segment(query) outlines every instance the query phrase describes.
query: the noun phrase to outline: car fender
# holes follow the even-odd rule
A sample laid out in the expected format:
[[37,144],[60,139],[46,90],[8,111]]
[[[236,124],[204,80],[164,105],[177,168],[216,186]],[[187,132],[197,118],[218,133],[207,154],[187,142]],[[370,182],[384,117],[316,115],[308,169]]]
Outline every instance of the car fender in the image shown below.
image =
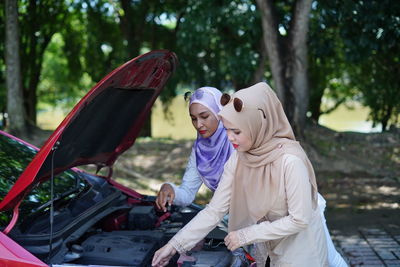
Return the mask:
[[0,266],[9,267],[48,267],[48,265],[44,263],[30,253],[11,239],[6,235],[0,231]]

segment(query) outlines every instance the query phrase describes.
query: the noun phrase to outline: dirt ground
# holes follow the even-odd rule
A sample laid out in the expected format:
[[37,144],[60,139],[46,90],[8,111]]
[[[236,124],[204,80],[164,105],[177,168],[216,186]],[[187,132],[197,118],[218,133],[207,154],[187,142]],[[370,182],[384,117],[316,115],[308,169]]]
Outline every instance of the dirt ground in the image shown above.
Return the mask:
[[[400,228],[400,129],[385,133],[372,133],[368,134],[351,132],[339,133],[317,125],[309,125],[305,134],[306,138],[301,142],[312,162],[316,172],[320,192],[327,201],[327,209],[325,213],[330,229],[344,234],[356,231],[361,227],[374,227],[395,229],[397,232]],[[120,157],[113,168],[114,172],[113,177],[123,184],[147,194],[155,194],[163,182],[168,181],[179,184],[190,152],[193,140],[180,140],[139,138],[134,145]],[[34,144],[40,146],[50,132],[39,132],[29,139]],[[211,192],[203,188],[196,201],[204,204],[211,197]]]
[[359,228],[368,227],[384,228],[390,231],[395,230],[397,233],[400,228],[400,130],[391,132],[366,134],[358,133],[338,133],[322,127],[313,125],[307,129],[307,142],[306,149],[316,170],[320,193],[327,199],[327,209],[325,213],[329,228],[348,234],[356,232]]

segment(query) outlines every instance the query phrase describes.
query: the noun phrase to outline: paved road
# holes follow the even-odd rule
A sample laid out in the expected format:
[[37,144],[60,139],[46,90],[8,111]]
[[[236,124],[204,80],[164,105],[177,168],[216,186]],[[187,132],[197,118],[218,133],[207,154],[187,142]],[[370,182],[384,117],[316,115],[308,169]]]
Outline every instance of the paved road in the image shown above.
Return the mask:
[[385,228],[381,228],[361,228],[355,233],[351,235],[344,235],[339,232],[335,231],[332,232],[332,237],[338,249],[351,266],[376,267],[381,266],[400,267],[400,229]]

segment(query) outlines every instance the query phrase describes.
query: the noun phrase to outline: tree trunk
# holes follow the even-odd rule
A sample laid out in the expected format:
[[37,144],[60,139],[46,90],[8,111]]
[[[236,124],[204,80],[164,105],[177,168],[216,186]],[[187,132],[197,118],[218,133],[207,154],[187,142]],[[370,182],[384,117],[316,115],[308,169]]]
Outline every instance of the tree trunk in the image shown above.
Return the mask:
[[264,45],[266,46],[271,70],[274,83],[273,85],[282,104],[285,109],[286,114],[296,134],[301,136],[305,125],[307,108],[308,108],[308,100],[307,57],[307,38],[309,18],[312,0],[297,0],[294,6],[294,10],[291,16],[291,25],[287,32],[288,38],[286,39],[279,34],[279,23],[277,19],[275,8],[272,0],[256,0],[261,16]]
[[28,124],[32,126],[36,126],[37,122],[37,111],[36,109],[38,100],[37,93],[37,88],[39,84],[44,54],[47,46],[50,43],[52,35],[44,37],[41,43],[39,48],[37,43],[38,43],[36,39],[32,39],[32,43],[31,50],[30,54],[34,54],[36,59],[32,61],[29,67],[30,69],[30,74],[28,78],[29,80],[27,86],[24,90],[25,107],[27,114],[27,120]]
[[384,114],[384,115],[381,121],[382,127],[381,132],[384,132],[388,130],[388,124],[390,119],[392,115],[393,110],[393,106],[390,104],[388,104],[385,109]]
[[264,41],[265,40],[261,39],[259,51],[260,58],[258,64],[256,71],[254,72],[251,84],[255,84],[259,82],[263,81],[265,70],[265,62],[267,58],[267,52]]
[[[23,51],[25,51],[25,57],[22,61],[23,65],[23,74],[25,78],[23,85],[24,107],[25,107],[27,124],[34,127],[36,124],[36,113],[37,97],[36,93],[39,80],[43,55],[45,49],[50,39],[50,38],[44,36],[44,40],[38,41],[37,31],[39,30],[38,23],[38,11],[41,7],[36,1],[30,0],[27,7],[29,14],[26,35]],[[44,32],[40,33],[44,35]]]
[[294,124],[295,130],[298,134],[302,134],[305,126],[307,109],[308,109],[309,93],[308,79],[307,75],[308,63],[307,35],[309,26],[309,12],[310,14],[312,0],[299,0],[296,1],[293,19],[293,29],[291,29],[291,47],[293,50],[294,59],[293,64],[293,75],[292,86],[294,90],[293,94],[294,98]]
[[19,46],[19,36],[18,13],[17,1],[13,0],[6,0],[6,53],[5,57],[6,61],[6,75],[7,97],[7,110],[9,121],[9,126],[10,132],[18,136],[26,137],[27,131],[25,120],[25,114],[24,110],[22,88],[20,63]]
[[309,109],[311,113],[311,119],[317,123],[318,123],[319,119],[319,118],[321,115],[321,106],[324,90],[319,88],[314,87],[310,86],[313,88],[313,95],[311,95],[309,105]]
[[276,92],[278,97],[282,103],[283,106],[285,106],[285,94],[284,69],[280,48],[280,44],[278,32],[278,25],[275,13],[275,8],[272,0],[256,0],[260,11],[261,15],[263,34],[264,46],[266,47],[270,65],[271,70],[274,81],[273,87]]

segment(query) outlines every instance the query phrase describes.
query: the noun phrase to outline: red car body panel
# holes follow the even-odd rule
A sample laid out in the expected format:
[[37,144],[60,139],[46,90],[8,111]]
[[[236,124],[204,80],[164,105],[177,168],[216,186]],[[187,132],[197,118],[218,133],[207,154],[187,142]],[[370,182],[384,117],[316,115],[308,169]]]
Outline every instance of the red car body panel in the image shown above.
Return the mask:
[[0,232],[0,266],[5,267],[46,267],[49,266],[38,259],[26,250],[11,239],[6,235]]
[[[147,117],[152,106],[168,79],[176,68],[177,63],[177,59],[174,53],[164,50],[153,51],[133,59],[113,71],[103,79],[88,92],[66,117],[49,138],[21,175],[0,204],[0,211],[8,210],[14,208],[34,186],[50,177],[50,172],[42,173],[38,174],[45,163],[51,161],[51,156],[55,155],[57,143],[62,137],[66,130],[70,130],[86,107],[90,106],[106,89],[113,88],[117,88],[121,91],[132,90],[155,90],[150,99],[140,111],[136,120],[134,120],[132,125],[128,125],[127,131],[123,133],[123,137],[118,140],[118,144],[113,146],[110,150],[106,151],[95,152],[89,157],[80,156],[69,158],[67,163],[62,165],[56,165],[51,168],[54,175],[72,167],[87,164],[95,164],[99,167],[107,166],[111,166],[115,161],[119,155],[132,146]],[[104,129],[106,135],[107,130],[113,131],[116,129]],[[120,118],[111,118],[116,121]],[[81,130],[73,128],[73,131]],[[104,103],[105,108],[108,103]],[[50,166],[46,166],[48,170]]]
[[[70,158],[66,165],[56,165],[54,169],[54,175],[68,169],[80,170],[72,167],[87,164],[95,164],[100,167],[107,166],[112,166],[119,155],[132,146],[147,117],[152,106],[167,81],[174,71],[178,62],[175,54],[166,50],[156,50],[133,59],[113,71],[104,78],[97,84],[86,94],[66,117],[49,138],[21,175],[8,193],[0,203],[0,211],[14,209],[14,220],[18,211],[18,206],[20,202],[24,197],[35,185],[44,181],[50,177],[47,173],[39,173],[42,167],[54,153],[54,148],[67,129],[72,125],[87,106],[103,92],[111,87],[121,90],[150,90],[154,92],[149,100],[138,113],[132,125],[128,125],[126,131],[121,133],[122,137],[116,145],[112,146],[110,150],[99,153],[95,153],[90,157],[82,157]],[[33,267],[48,266],[6,235],[5,233],[0,232],[0,266],[11,267]],[[112,185],[126,194],[141,199],[142,195],[133,190],[123,186],[111,180],[108,180]],[[1,131],[1,133],[36,149],[37,148],[13,136]]]

